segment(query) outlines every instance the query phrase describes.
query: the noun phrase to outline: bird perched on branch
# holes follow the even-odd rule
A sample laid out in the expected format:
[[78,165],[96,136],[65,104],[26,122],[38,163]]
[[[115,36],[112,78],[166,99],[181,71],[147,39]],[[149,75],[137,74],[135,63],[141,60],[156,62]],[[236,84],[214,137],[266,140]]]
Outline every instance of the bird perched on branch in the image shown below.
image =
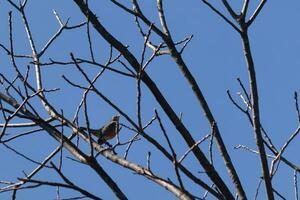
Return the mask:
[[[112,117],[112,118],[109,122],[99,129],[90,129],[90,133],[98,137],[98,141],[97,141],[100,145],[107,142],[109,140],[115,137],[118,133],[120,129],[119,128],[119,121],[120,115],[116,115]],[[80,129],[87,130],[87,128],[83,127]]]

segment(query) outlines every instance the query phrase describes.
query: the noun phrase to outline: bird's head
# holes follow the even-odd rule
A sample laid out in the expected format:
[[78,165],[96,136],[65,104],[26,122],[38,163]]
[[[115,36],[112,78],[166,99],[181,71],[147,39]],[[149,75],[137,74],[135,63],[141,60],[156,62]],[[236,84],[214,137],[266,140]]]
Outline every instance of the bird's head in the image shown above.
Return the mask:
[[119,114],[112,117],[112,121],[119,121],[120,115]]

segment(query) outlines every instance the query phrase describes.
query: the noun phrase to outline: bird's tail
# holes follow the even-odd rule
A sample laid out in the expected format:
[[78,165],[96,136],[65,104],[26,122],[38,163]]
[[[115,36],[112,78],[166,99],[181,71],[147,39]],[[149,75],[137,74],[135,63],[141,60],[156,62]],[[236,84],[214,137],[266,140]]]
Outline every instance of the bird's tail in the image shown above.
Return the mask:
[[[99,137],[101,133],[101,131],[97,129],[89,129],[91,134],[96,135],[94,136]],[[82,131],[88,131],[86,127],[79,127],[79,130]]]

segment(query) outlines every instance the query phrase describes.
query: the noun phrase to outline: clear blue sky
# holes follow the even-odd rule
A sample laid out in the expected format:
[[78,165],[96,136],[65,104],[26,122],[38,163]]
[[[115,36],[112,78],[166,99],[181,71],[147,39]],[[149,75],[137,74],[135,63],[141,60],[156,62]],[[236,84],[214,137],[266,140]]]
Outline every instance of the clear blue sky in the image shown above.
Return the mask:
[[[226,90],[229,89],[235,98],[240,100],[236,93],[241,91],[236,80],[239,76],[248,88],[248,78],[239,35],[227,24],[200,1],[180,1],[166,0],[165,5],[165,12],[174,40],[180,40],[192,34],[195,36],[184,52],[183,57],[203,92],[217,121],[222,135],[250,199],[252,199],[261,173],[258,156],[242,150],[235,150],[232,148],[240,143],[256,149],[253,132],[246,117],[234,107],[227,97]],[[300,29],[298,25],[300,1],[268,1],[249,31],[252,50],[257,74],[261,113],[261,122],[271,137],[275,145],[280,148],[298,126],[293,97],[295,91],[299,91],[299,67]],[[176,112],[183,112],[183,121],[197,140],[209,133],[209,126],[188,84],[171,58],[166,56],[157,59],[148,67],[147,71],[159,87]],[[61,1],[57,0],[47,1],[29,0],[26,11],[38,50],[42,48],[59,27],[52,10],[55,9],[65,22],[69,17],[69,25],[74,25],[86,20],[73,1]],[[90,1],[92,8],[107,29],[133,52],[140,59],[143,40],[139,34],[132,16],[121,11],[109,1]],[[48,95],[50,102],[54,104],[58,110],[63,109],[66,116],[71,119],[81,98],[82,92],[67,85],[60,76],[64,75],[79,83],[87,84],[74,66],[56,66],[42,68],[44,87],[48,89],[61,88],[58,92]],[[173,195],[149,181],[117,166],[100,157],[100,162],[109,174],[114,177],[129,199],[174,199]],[[134,119],[136,111],[136,84],[134,80],[107,71],[96,84],[98,88],[115,102]],[[41,59],[41,62],[47,62],[50,58],[62,61],[70,61],[70,51],[77,57],[90,59],[85,27],[75,30],[67,30],[58,38]],[[105,199],[116,199],[104,183],[86,166],[64,159],[63,170],[72,181]],[[22,54],[31,54],[30,48],[21,19],[16,10],[5,1],[0,1],[0,43],[8,46],[8,11],[13,10],[13,24],[15,44],[15,52]],[[40,161],[59,144],[42,132],[40,132],[8,144],[14,148]],[[142,139],[133,146],[128,159],[145,166],[147,152],[152,151],[152,170],[165,178],[170,177],[175,181],[173,169],[166,160],[161,158],[161,154]],[[22,170],[29,173],[35,166],[0,145],[0,180],[16,181],[16,177],[23,177]],[[154,107],[158,109],[169,134],[180,156],[188,149],[147,88],[143,86],[142,99],[143,122],[147,123],[154,115]],[[89,114],[92,127],[98,128],[112,117],[117,112],[97,97],[89,95]],[[274,188],[288,199],[293,199],[293,171],[281,163],[278,174],[274,178]],[[18,199],[55,199],[55,188],[42,187],[18,192]],[[96,32],[92,31],[96,61],[104,63],[109,53],[107,44]],[[159,24],[155,1],[141,1],[142,9],[157,26]],[[14,75],[6,52],[0,49],[0,72],[13,79]],[[298,154],[299,139],[297,137],[286,151],[284,155],[296,164],[300,165]],[[46,180],[59,180],[53,171],[45,169],[35,179]],[[226,181],[230,181],[215,147],[216,166]],[[157,124],[148,130],[151,135],[166,144]],[[184,163],[195,173],[201,170],[191,155]],[[120,137],[123,142],[132,136],[131,132],[123,128]],[[92,78],[100,69],[91,66],[84,66]],[[62,197],[67,198],[75,193],[63,189]],[[201,196],[204,192],[192,186],[192,192]],[[0,193],[0,199],[10,199],[10,193]],[[220,10],[224,11],[220,1],[212,1]],[[21,60],[17,62],[25,73],[25,61]],[[259,1],[251,1],[250,14]],[[241,0],[233,7],[238,8],[243,4]],[[124,151],[123,147],[117,151],[121,156]],[[34,83],[33,67],[30,80]],[[16,130],[9,130],[9,134],[17,134]],[[204,143],[201,147],[206,150],[208,144]],[[123,69],[121,65],[114,65],[119,69]],[[122,117],[121,123],[128,124]],[[65,150],[63,156],[70,156]],[[80,121],[84,125],[83,114]],[[42,116],[47,116],[45,112],[41,111]],[[186,181],[187,187],[192,183]]]

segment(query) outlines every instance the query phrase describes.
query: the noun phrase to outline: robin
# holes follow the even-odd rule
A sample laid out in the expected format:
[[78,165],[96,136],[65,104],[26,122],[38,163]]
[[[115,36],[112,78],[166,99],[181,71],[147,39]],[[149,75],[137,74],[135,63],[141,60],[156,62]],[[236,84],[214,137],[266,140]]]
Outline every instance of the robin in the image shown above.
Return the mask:
[[[99,129],[90,129],[90,133],[98,137],[98,141],[97,141],[100,145],[107,142],[109,140],[113,138],[118,134],[119,130],[119,121],[120,115],[116,115],[112,117],[112,118],[109,122]],[[80,129],[87,130],[87,128],[83,127]]]

